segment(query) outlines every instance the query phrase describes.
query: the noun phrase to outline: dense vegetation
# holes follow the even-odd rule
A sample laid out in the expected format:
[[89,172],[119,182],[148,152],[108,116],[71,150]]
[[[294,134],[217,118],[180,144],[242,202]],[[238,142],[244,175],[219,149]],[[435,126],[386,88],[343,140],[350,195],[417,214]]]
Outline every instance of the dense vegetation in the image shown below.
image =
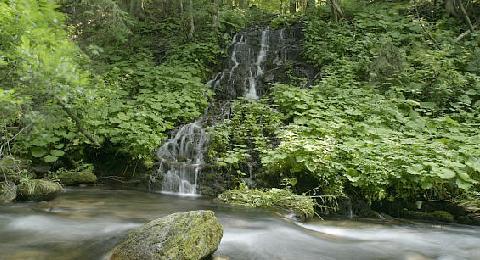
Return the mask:
[[0,7],[0,170],[5,179],[19,181],[35,177],[50,177],[84,168],[93,162],[98,175],[135,175],[137,170],[147,175],[154,165],[154,152],[174,129],[201,116],[209,104],[215,104],[215,93],[205,84],[214,72],[220,69],[233,34],[247,27],[256,26],[282,27],[300,23],[304,29],[303,58],[322,74],[311,87],[302,88],[296,79],[272,86],[261,100],[254,102],[240,98],[231,102],[232,114],[229,119],[210,127],[211,140],[207,157],[217,175],[229,180],[224,188],[237,188],[254,172],[255,186],[259,188],[285,188],[298,193],[357,197],[369,202],[385,200],[448,200],[478,197],[480,186],[480,48],[476,30],[480,9],[477,1],[337,1],[223,1],[191,0],[187,1],[93,0],[31,0],[13,1],[1,0]]

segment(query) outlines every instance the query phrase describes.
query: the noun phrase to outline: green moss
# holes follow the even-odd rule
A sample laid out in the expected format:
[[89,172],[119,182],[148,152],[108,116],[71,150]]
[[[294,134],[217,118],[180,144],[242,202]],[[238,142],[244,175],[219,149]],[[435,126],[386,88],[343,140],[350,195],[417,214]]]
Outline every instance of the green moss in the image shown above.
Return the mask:
[[435,221],[451,223],[455,221],[455,220],[454,216],[450,213],[445,211],[422,212],[410,211],[408,211],[406,215],[407,217],[411,218],[424,220]]
[[97,178],[94,173],[90,172],[83,172],[69,171],[65,171],[63,172],[57,173],[57,177],[60,181],[62,184],[70,186],[71,185],[88,184],[92,184],[96,182]]
[[41,179],[35,179],[31,180],[24,180],[19,184],[18,189],[18,195],[17,200],[32,201],[40,201],[51,200],[55,198],[57,194],[63,190],[62,186],[58,183],[47,180]]
[[303,220],[312,218],[314,214],[315,201],[311,198],[307,196],[293,194],[290,190],[276,189],[272,189],[263,191],[261,190],[250,189],[243,187],[237,190],[228,190],[218,196],[219,200],[229,204],[246,206],[251,207],[276,208],[291,211]]
[[192,211],[172,214],[166,217],[157,219],[146,224],[137,230],[130,233],[127,239],[113,250],[111,260],[141,259],[204,259],[213,254],[217,249],[223,235],[223,229],[212,211]]

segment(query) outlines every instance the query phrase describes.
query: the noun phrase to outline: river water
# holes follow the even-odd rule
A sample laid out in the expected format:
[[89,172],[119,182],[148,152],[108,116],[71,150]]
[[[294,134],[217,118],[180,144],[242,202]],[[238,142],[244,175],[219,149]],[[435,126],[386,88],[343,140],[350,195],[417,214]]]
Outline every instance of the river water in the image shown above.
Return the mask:
[[264,259],[406,259],[410,260],[431,259],[480,259],[480,228],[468,226],[409,223],[385,224],[349,221],[317,221],[306,224],[299,224],[268,211],[226,206],[202,198],[180,197],[134,191],[90,188],[68,190],[53,201],[40,203],[22,203],[0,206],[0,259],[105,259],[109,252],[130,230],[139,226],[148,221],[174,212],[201,209],[209,209],[215,211],[223,225],[225,232],[217,255],[226,256],[231,260]]

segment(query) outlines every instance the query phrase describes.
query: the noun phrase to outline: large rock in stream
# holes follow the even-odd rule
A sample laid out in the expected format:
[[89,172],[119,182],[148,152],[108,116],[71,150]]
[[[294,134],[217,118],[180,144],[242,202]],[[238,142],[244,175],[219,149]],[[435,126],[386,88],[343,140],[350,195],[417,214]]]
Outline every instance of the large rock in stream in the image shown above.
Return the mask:
[[30,180],[21,182],[18,186],[17,193],[17,200],[22,201],[46,201],[53,200],[62,190],[63,192],[63,187],[58,183],[52,181],[41,179],[34,179]]
[[184,260],[196,260],[206,258],[210,256],[216,251],[223,236],[223,228],[212,211],[192,211],[190,212],[175,213],[168,216],[151,221],[140,228],[130,233],[127,239],[120,244],[113,250],[111,260],[136,260],[161,259]]

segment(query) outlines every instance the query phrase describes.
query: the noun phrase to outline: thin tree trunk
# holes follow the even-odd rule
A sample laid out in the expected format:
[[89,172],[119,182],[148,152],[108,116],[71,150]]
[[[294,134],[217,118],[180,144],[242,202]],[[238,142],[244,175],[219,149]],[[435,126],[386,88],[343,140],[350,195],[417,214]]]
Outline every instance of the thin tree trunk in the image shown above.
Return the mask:
[[462,0],[457,0],[458,2],[458,4],[464,19],[469,27],[470,30],[473,34],[474,28],[471,21],[463,4]]
[[297,7],[297,0],[290,0],[290,13],[292,14],[296,13]]
[[195,27],[194,16],[193,11],[194,13],[193,5],[193,1],[191,0],[189,0],[189,28],[188,39],[192,40],[195,32]]
[[71,109],[62,101],[58,99],[56,99],[61,108],[65,111],[65,112],[74,122],[76,126],[80,133],[81,133],[90,141],[97,147],[100,147],[100,145],[94,136],[84,128],[81,122],[81,120],[72,109]]
[[248,4],[247,0],[239,0],[239,7],[242,9],[246,9],[248,8]]
[[219,33],[218,32],[220,26],[219,23],[219,0],[213,0],[213,25],[215,32]]
[[340,0],[328,0],[331,10],[332,14],[334,18],[337,22],[343,18],[344,14],[343,15],[343,10],[341,9]]

